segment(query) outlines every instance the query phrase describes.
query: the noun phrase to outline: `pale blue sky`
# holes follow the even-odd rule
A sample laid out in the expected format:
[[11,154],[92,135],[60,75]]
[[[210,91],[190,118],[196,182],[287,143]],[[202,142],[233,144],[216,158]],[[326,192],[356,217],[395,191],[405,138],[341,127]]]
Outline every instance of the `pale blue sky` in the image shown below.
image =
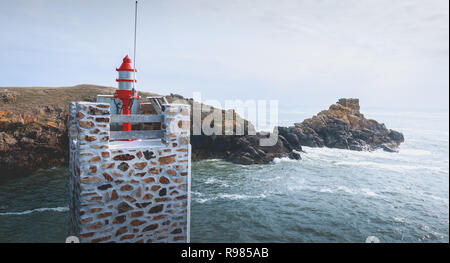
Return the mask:
[[[449,0],[273,0],[269,1],[231,0],[141,0],[138,35],[138,54],[137,61],[139,89],[163,94],[178,93],[191,98],[193,91],[200,91],[206,99],[278,99],[282,105],[288,105],[294,108],[304,105],[328,105],[341,97],[359,97],[364,106],[402,108],[448,108],[449,66]],[[65,86],[85,83],[115,86],[116,69],[126,54],[132,55],[133,21],[134,0],[85,1],[76,0],[0,0],[0,48],[2,62],[0,66],[0,86]]]

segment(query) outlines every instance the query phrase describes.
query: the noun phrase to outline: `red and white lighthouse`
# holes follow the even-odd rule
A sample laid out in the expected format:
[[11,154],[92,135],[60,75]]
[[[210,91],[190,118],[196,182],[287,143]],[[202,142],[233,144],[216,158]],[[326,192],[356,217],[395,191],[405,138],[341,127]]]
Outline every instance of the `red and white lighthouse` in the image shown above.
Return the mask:
[[[123,62],[120,67],[115,70],[118,71],[118,79],[115,80],[118,82],[119,87],[116,91],[114,98],[119,98],[122,102],[122,115],[131,115],[132,111],[131,111],[134,99],[140,99],[137,90],[135,89],[135,85],[137,81],[135,77],[137,70],[133,66],[131,58],[128,55],[124,57]],[[123,123],[122,128],[123,131],[131,131],[132,127],[131,123]]]

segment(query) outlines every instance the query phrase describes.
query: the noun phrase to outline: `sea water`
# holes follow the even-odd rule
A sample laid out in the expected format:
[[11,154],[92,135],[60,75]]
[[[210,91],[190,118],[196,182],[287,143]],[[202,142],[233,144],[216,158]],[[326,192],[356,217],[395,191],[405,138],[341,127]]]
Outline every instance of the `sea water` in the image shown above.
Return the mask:
[[[382,242],[449,242],[449,149],[448,110],[424,111],[400,111],[374,109],[366,112],[366,116],[385,123],[387,127],[404,133],[405,141],[397,153],[388,153],[383,151],[363,152],[323,148],[304,148],[303,159],[298,161],[281,158],[268,165],[237,165],[219,160],[208,160],[192,163],[192,195],[191,236],[192,242],[364,242],[368,236],[376,236]],[[7,175],[0,175],[0,242],[64,242],[68,231],[68,170],[64,168],[54,168],[29,175],[12,177]],[[315,111],[309,112],[289,111],[281,112],[281,125],[290,125],[312,115]]]

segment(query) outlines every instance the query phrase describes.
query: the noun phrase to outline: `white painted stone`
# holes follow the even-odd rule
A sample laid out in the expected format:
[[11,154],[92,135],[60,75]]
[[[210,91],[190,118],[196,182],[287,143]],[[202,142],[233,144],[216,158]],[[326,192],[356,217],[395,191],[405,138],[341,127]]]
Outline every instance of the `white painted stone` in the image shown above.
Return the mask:
[[[70,190],[70,235],[78,236],[81,242],[189,242],[190,212],[190,164],[191,152],[190,145],[180,145],[179,136],[189,136],[189,128],[183,130],[178,127],[178,120],[189,120],[189,115],[180,114],[181,110],[189,112],[189,105],[165,105],[166,109],[162,114],[162,119],[166,127],[170,127],[163,132],[164,143],[159,140],[110,141],[110,122],[96,122],[97,117],[111,119],[109,105],[104,103],[79,102],[70,104],[69,133],[70,152],[69,165],[71,173],[69,186]],[[158,191],[152,191],[152,187],[157,185],[167,189],[166,195],[160,197]],[[133,209],[119,214],[118,208],[120,203],[125,203]],[[174,155],[175,161],[169,164],[159,164],[159,158],[169,158]],[[154,207],[163,204],[163,211],[154,213],[150,212]],[[120,155],[135,156],[130,160],[117,160]],[[95,123],[93,127],[79,125],[86,120]],[[111,200],[113,189],[119,194],[117,200]],[[96,110],[109,113],[100,115],[94,115]],[[126,216],[123,222],[116,220],[122,216]],[[158,182],[165,182],[165,178],[169,179],[169,184],[163,184]],[[147,202],[153,202],[144,208],[142,204]],[[127,231],[116,236],[125,227]],[[169,195],[174,190],[178,192],[174,195]],[[166,114],[169,110],[177,114]],[[145,154],[149,157],[151,151],[151,159],[147,160]],[[118,167],[127,168],[125,172]],[[177,152],[180,148],[184,152]],[[172,170],[177,172],[173,175]],[[142,231],[148,229],[147,233]]]

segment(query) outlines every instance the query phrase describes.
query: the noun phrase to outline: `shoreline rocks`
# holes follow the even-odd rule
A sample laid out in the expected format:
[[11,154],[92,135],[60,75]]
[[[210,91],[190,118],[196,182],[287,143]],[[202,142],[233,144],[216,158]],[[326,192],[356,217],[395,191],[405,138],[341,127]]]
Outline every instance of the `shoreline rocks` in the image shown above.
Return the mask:
[[301,152],[301,146],[295,148],[282,136],[280,134],[277,142],[274,146],[260,146],[259,143],[260,139],[264,138],[264,135],[258,133],[255,135],[233,136],[207,136],[203,135],[195,136],[191,136],[191,142],[193,150],[192,157],[193,162],[205,159],[223,159],[238,164],[248,165],[255,164],[267,164],[271,162],[276,158],[286,157],[293,159],[300,160],[301,158],[300,154],[292,150],[296,149]]
[[294,140],[298,139],[299,144],[310,147],[324,147],[344,149],[360,151],[372,151],[381,148],[389,152],[396,152],[398,147],[404,140],[403,134],[397,131],[389,129],[383,124],[371,119],[367,119],[360,112],[359,99],[340,99],[337,103],[330,106],[328,110],[321,111],[316,115],[290,127],[279,127],[280,134],[287,136],[292,136]]
[[[395,152],[404,139],[403,134],[388,128],[374,120],[367,119],[360,112],[359,99],[340,99],[337,103],[330,106],[328,110],[322,111],[316,115],[292,126],[278,128],[279,133],[277,143],[272,146],[260,146],[259,141],[267,135],[263,134],[248,135],[248,129],[254,129],[252,124],[235,114],[233,123],[222,123],[222,130],[227,125],[232,125],[235,131],[237,125],[244,125],[244,135],[236,136],[228,135],[191,135],[190,140],[192,147],[192,160],[197,161],[207,159],[223,159],[234,163],[246,165],[255,164],[266,164],[272,162],[274,158],[286,157],[297,160],[301,159],[302,146],[315,147],[328,147],[361,151],[366,150],[370,151],[382,148],[389,152]],[[30,173],[34,171],[67,165],[69,152],[68,146],[67,127],[68,101],[74,99],[78,100],[93,101],[97,94],[110,94],[115,88],[85,85],[62,88],[8,88],[8,93],[3,92],[0,102],[0,167],[1,175]],[[169,101],[180,100],[193,105],[192,99],[186,99],[181,96],[166,96]],[[50,102],[44,96],[59,98]],[[202,121],[209,113],[202,112]],[[21,102],[25,98],[35,100]],[[223,115],[227,111],[221,110]],[[78,94],[75,99],[73,94]]]
[[11,117],[8,122],[4,121],[6,119],[0,120],[0,170],[2,174],[24,174],[41,169],[45,169],[62,166],[67,164],[68,157],[67,137],[67,132],[64,126],[56,127],[50,124],[39,122],[29,122],[23,121],[23,118],[15,119],[10,113]]
[[212,159],[224,159],[234,163],[247,165],[254,164],[266,164],[272,162],[274,158],[286,157],[297,160],[301,159],[302,146],[315,147],[325,147],[361,151],[373,151],[381,148],[388,152],[398,152],[397,148],[404,140],[403,134],[394,130],[388,129],[384,125],[374,120],[367,119],[360,112],[359,99],[340,99],[337,103],[330,106],[328,110],[321,111],[316,115],[290,127],[278,127],[279,134],[277,143],[273,146],[259,146],[259,140],[264,136],[260,134],[240,136],[191,136],[191,142],[193,149],[193,160]]

